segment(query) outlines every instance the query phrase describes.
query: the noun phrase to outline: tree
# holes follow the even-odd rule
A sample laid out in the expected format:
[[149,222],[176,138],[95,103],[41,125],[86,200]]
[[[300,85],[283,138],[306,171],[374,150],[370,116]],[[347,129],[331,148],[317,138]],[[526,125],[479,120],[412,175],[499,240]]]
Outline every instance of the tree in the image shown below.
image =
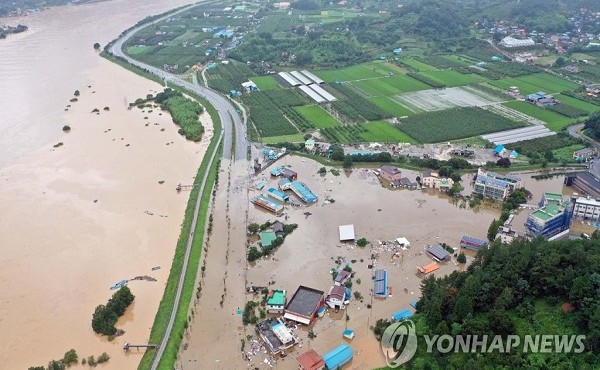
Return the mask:
[[466,262],[466,256],[465,254],[461,252],[458,256],[457,258],[457,262],[461,264],[467,263]]
[[319,174],[324,175],[328,172],[327,171],[325,167],[321,167],[318,171]]
[[497,166],[501,167],[506,168],[510,167],[511,163],[509,158],[500,158],[496,163]]
[[353,160],[351,155],[347,155],[345,156],[344,157],[343,164],[343,168],[347,169],[351,169],[353,165]]
[[96,42],[97,43],[94,43],[93,47],[95,50],[99,50],[101,47],[100,43]]
[[256,223],[251,223],[247,228],[249,233],[251,234],[255,234],[259,231],[260,227],[260,225]]
[[62,362],[65,363],[69,368],[72,364],[73,365],[78,363],[78,356],[75,350],[73,348],[65,353]]
[[74,95],[74,96],[78,97],[76,96],[80,96],[80,91],[79,90],[75,90]]
[[342,147],[338,145],[334,145],[336,146],[332,146],[331,151],[332,149],[331,159],[337,161],[343,161],[344,159],[344,151]]
[[358,242],[356,242],[359,247],[365,247],[368,243],[368,242],[365,238],[361,238],[356,241]]
[[554,67],[560,68],[565,66],[567,63],[565,58],[563,57],[558,57],[555,62],[554,65]]
[[420,184],[421,184],[421,177],[419,176],[416,177],[416,182]]
[[65,370],[66,366],[65,364],[60,361],[59,361],[54,360],[50,361],[47,367],[48,370]]
[[109,361],[110,357],[106,352],[103,352],[97,359],[97,363],[99,364],[104,363]]
[[591,238],[593,240],[599,240],[600,238],[600,231],[597,229],[592,233]]
[[495,219],[490,223],[489,229],[488,227],[487,237],[489,241],[491,241],[495,240],[496,236],[497,233],[500,226],[500,221]]

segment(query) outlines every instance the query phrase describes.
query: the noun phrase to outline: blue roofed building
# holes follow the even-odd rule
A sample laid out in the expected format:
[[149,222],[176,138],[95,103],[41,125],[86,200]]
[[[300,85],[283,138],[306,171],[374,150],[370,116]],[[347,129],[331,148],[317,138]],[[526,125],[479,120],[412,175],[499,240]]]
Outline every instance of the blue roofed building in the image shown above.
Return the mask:
[[373,292],[375,297],[382,298],[387,298],[388,295],[387,280],[388,282],[387,271],[383,269],[377,269],[374,273],[374,280],[373,278],[374,285]]
[[494,154],[498,155],[502,155],[503,151],[504,153],[505,148],[502,144],[498,145],[494,148]]
[[397,321],[402,321],[410,318],[414,315],[413,314],[409,309],[403,309],[403,310],[396,312],[391,315],[392,320]]
[[217,32],[213,35],[213,38],[229,38],[233,37],[234,33],[233,31],[228,30],[224,29]]
[[353,356],[353,352],[350,346],[346,344],[341,344],[331,351],[323,355],[323,359],[325,362],[327,369],[332,370],[337,370],[347,363],[351,360]]

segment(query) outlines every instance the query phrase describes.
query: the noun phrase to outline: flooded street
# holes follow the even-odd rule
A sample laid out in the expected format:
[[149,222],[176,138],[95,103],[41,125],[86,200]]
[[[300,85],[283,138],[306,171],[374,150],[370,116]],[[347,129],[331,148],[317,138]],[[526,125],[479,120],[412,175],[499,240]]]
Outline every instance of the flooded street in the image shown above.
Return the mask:
[[[202,115],[207,132],[201,144],[188,142],[179,135],[168,114],[156,109],[127,109],[126,102],[159,91],[161,87],[99,57],[92,46],[95,41],[104,44],[144,17],[182,5],[187,1],[127,1],[123,0],[57,8],[20,18],[1,19],[1,23],[29,25],[29,31],[0,41],[0,108],[4,112],[0,121],[0,233],[3,237],[0,246],[0,334],[0,369],[23,369],[61,358],[68,349],[75,348],[81,358],[107,352],[111,358],[105,369],[135,369],[142,353],[123,354],[123,342],[142,343],[146,341],[164,288],[188,196],[186,192],[176,193],[175,184],[192,182],[212,133],[211,121]],[[120,280],[144,275],[153,276],[157,281],[133,280],[128,284],[136,299],[116,326],[126,333],[111,342],[93,333],[90,320],[96,306],[107,302],[113,292],[108,288]],[[77,102],[69,102],[75,90],[81,91]],[[71,127],[69,134],[61,131],[65,123]]]

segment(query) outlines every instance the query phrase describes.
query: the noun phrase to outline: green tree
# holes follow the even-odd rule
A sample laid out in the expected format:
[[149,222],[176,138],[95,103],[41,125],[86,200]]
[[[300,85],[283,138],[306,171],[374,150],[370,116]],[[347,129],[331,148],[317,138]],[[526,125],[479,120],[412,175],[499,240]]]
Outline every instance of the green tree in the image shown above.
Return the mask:
[[466,261],[466,256],[465,254],[461,252],[458,256],[457,258],[457,262],[461,264],[462,264],[466,263],[467,259]]
[[343,161],[344,159],[344,151],[342,147],[338,145],[334,145],[336,146],[332,146],[331,151],[332,149],[331,159],[337,161]]
[[353,160],[351,155],[347,155],[345,156],[344,157],[343,164],[343,168],[347,169],[351,169],[353,165]]
[[66,366],[65,364],[60,361],[59,361],[54,360],[50,361],[47,367],[48,370],[65,370]]
[[321,167],[318,171],[319,174],[324,175],[328,172],[327,171],[325,167]]
[[100,43],[96,42],[97,43],[94,43],[93,47],[95,50],[99,50],[101,47]]
[[494,241],[496,237],[497,233],[501,223],[498,220],[494,219],[490,224],[489,229],[488,227],[487,237],[489,241]]
[[368,242],[365,238],[361,238],[356,241],[356,242],[359,247],[365,247],[368,243]]
[[567,63],[566,59],[563,57],[558,57],[555,62],[554,65],[554,67],[560,68],[565,66]]
[[65,353],[62,362],[65,363],[69,368],[72,364],[73,365],[78,363],[78,356],[75,350],[73,349],[71,349]]
[[248,225],[248,232],[251,234],[255,234],[259,231],[260,227],[260,225],[256,223],[250,223],[252,224]]

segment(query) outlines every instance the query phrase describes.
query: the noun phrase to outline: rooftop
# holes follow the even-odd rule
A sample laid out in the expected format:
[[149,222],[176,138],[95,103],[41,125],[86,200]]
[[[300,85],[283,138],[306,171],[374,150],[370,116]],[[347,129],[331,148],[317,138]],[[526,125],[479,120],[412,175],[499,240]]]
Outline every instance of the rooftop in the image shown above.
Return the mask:
[[285,290],[271,290],[267,299],[267,304],[270,305],[284,305],[285,303],[286,294]]
[[563,197],[562,194],[552,193],[544,193],[544,197],[549,201],[561,202],[563,201]]
[[350,224],[352,225],[343,225],[339,226],[339,237],[340,241],[353,240],[355,239],[355,236],[354,225]]
[[298,357],[297,360],[299,364],[302,368],[306,370],[310,370],[319,369],[325,366],[325,363],[322,357],[315,351],[311,349]]
[[286,307],[286,311],[307,317],[312,315],[319,305],[323,296],[324,292],[322,291],[311,288],[304,286],[299,286],[298,290],[296,291]]
[[509,185],[506,181],[494,178],[487,175],[479,174],[476,179],[476,184],[482,184],[486,186],[489,186],[503,189],[507,187]]
[[264,231],[260,233],[261,245],[266,246],[270,246],[275,239],[276,239],[276,235],[274,231]]
[[351,348],[346,344],[342,344],[337,347],[331,351],[323,355],[323,359],[326,364],[328,369],[337,369],[343,365],[351,360],[353,356],[353,352]]
[[392,166],[385,165],[381,167],[381,171],[384,172],[385,172],[391,175],[401,174],[401,170],[399,168]]
[[588,199],[587,197],[579,197],[576,199],[576,203],[578,204],[582,204],[594,206],[600,206],[600,200],[595,199],[591,198]]
[[544,221],[548,220],[557,215],[563,211],[563,207],[556,204],[550,203],[548,204],[542,208],[532,213],[532,215]]

